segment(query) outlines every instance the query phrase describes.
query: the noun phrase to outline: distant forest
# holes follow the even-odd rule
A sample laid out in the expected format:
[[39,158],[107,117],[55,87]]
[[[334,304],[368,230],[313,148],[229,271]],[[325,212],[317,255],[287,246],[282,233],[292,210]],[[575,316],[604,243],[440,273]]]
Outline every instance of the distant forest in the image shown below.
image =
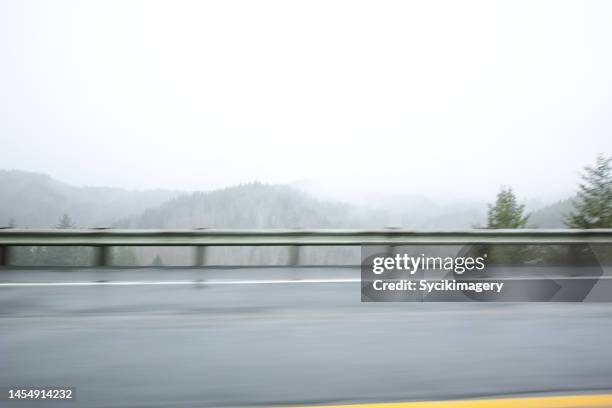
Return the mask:
[[[0,225],[22,228],[80,228],[101,227],[124,228],[381,228],[388,227],[442,229],[470,228],[483,223],[486,217],[486,203],[464,204],[455,207],[439,206],[423,198],[374,206],[360,206],[316,198],[295,187],[286,185],[272,185],[254,182],[207,192],[189,192],[165,190],[150,190],[136,191],[107,187],[76,187],[57,181],[46,175],[13,170],[0,172]],[[190,264],[189,248],[141,248],[127,249],[116,249],[114,260],[117,264],[136,265]],[[287,252],[284,248],[242,248],[231,252],[226,248],[213,248],[206,256],[210,263],[261,264],[279,264],[286,262]],[[71,248],[20,248],[12,261],[17,264],[61,264],[86,265],[90,258],[88,250]],[[527,226],[539,228],[563,228],[563,215],[572,209],[569,198],[531,212]],[[338,263],[358,257],[355,248],[337,249],[314,249],[306,248],[301,255],[302,262],[315,264]]]

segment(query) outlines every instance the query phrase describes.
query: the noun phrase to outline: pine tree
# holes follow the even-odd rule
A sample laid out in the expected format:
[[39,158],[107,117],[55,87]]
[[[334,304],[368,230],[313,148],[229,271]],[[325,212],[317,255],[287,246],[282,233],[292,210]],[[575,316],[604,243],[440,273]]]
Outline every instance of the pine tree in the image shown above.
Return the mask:
[[65,213],[59,220],[59,222],[57,226],[58,229],[70,229],[74,228],[74,225],[69,215]]
[[516,198],[512,190],[509,186],[508,188],[503,188],[498,194],[495,204],[489,204],[488,217],[488,223],[487,227],[495,229],[502,228],[524,228],[529,217],[524,215],[524,205],[517,204]]
[[158,267],[164,266],[164,264],[162,258],[161,259],[160,255],[156,255],[156,256],[153,260],[152,264],[150,265]]
[[[529,217],[528,215],[524,215],[524,205],[518,204],[512,188],[508,187],[501,189],[497,196],[495,204],[488,204],[487,228],[494,229],[504,228],[509,229],[524,228]],[[475,250],[481,255],[488,254],[488,261],[493,264],[512,264],[510,265],[523,264],[535,256],[533,248],[523,245],[480,245]]]
[[581,177],[584,182],[579,184],[579,190],[577,199],[573,202],[575,210],[566,216],[565,223],[569,228],[580,228],[584,229],[595,228],[612,228],[612,156],[606,157],[599,155],[594,166],[586,166]]
[[[43,265],[56,266],[85,266],[90,258],[89,254],[90,250],[82,247],[63,247],[38,247],[37,252],[38,263]],[[56,227],[58,229],[72,229],[76,227],[70,216],[65,213],[60,218]]]

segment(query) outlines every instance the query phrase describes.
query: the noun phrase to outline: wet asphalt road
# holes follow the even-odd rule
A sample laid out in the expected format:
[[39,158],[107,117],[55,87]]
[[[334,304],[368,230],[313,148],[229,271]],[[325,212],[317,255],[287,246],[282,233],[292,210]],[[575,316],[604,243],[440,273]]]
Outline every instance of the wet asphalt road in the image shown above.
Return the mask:
[[[161,406],[186,407],[311,404],[456,398],[533,393],[556,393],[611,390],[612,382],[612,304],[478,304],[360,303],[359,282],[305,283],[298,282],[269,284],[118,286],[0,287],[0,387],[71,386],[77,390],[75,403],[21,402],[0,402],[4,406],[154,407]],[[273,269],[198,270],[58,271],[2,271],[0,282],[174,281],[280,279],[358,278],[359,270],[343,268]]]

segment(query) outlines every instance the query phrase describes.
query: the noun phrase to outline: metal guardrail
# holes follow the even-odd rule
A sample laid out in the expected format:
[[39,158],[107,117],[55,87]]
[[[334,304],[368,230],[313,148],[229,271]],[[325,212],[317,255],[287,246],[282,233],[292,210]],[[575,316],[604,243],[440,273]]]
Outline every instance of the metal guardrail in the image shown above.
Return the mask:
[[194,259],[196,266],[205,264],[205,246],[291,246],[290,264],[299,264],[299,246],[343,246],[376,245],[392,246],[409,245],[521,244],[612,244],[612,229],[595,229],[587,230],[565,229],[526,229],[492,230],[480,229],[456,231],[419,231],[399,229],[374,229],[370,230],[340,229],[241,230],[235,229],[148,230],[130,230],[98,229],[80,230],[58,229],[39,230],[35,229],[0,229],[0,265],[7,265],[11,246],[88,246],[98,248],[97,264],[106,266],[109,262],[109,247],[118,246],[191,246],[196,248]]

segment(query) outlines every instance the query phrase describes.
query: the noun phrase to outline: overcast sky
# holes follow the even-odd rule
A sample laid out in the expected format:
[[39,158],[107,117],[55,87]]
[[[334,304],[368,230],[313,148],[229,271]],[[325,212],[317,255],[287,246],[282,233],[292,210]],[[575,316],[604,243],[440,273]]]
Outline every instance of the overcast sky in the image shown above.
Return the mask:
[[37,171],[77,185],[106,185],[136,188],[206,189],[252,180],[281,183],[305,179],[355,190],[396,190],[400,193],[440,196],[489,197],[502,185],[512,185],[521,197],[559,197],[574,191],[578,171],[600,152],[612,155],[612,2],[464,1],[234,1],[13,1],[0,1],[0,167]]

